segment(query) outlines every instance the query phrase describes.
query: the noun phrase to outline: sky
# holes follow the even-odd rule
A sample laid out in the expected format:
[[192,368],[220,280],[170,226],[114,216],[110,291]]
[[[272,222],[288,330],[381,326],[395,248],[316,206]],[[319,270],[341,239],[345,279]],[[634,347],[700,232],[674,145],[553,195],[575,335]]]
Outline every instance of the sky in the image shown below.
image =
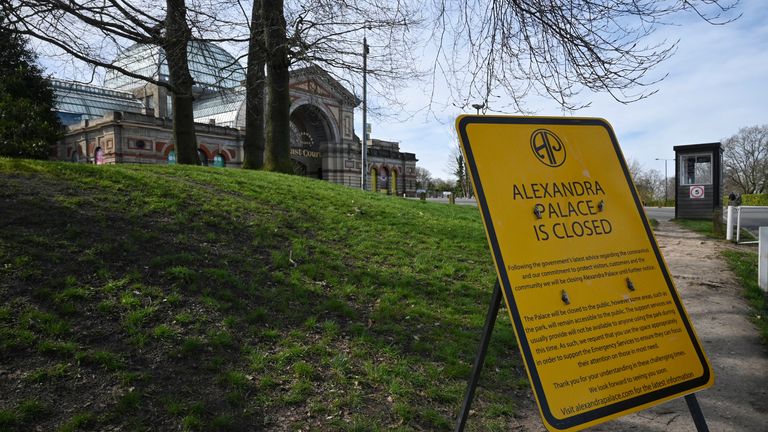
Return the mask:
[[[737,133],[743,127],[768,124],[768,11],[764,0],[742,0],[738,10],[743,16],[734,22],[721,26],[713,26],[693,16],[677,20],[680,25],[660,27],[657,36],[679,41],[677,53],[654,70],[657,75],[669,75],[653,88],[659,91],[647,99],[626,105],[615,101],[607,94],[581,95],[580,100],[591,101],[591,107],[571,112],[564,112],[557,104],[544,100],[529,100],[526,108],[542,116],[602,117],[612,125],[626,159],[639,162],[644,170],[655,169],[664,174],[664,159],[673,159],[675,145],[718,142]],[[423,107],[427,98],[420,86],[415,84],[403,91],[406,104],[400,118],[370,118],[373,138],[400,142],[401,151],[415,153],[418,159],[417,166],[425,168],[436,178],[452,179],[448,164],[450,148],[458,145],[453,121],[462,113],[475,113],[474,109],[465,112],[453,107],[428,113],[412,114]],[[356,118],[358,132],[361,127],[362,114],[358,111]],[[672,177],[674,170],[673,161],[668,161],[668,168]]]
[[[676,53],[652,72],[657,76],[667,75],[664,80],[652,87],[657,93],[643,100],[629,104],[617,103],[610,95],[582,93],[577,102],[591,102],[590,107],[566,113],[554,102],[540,98],[526,99],[526,109],[542,116],[602,117],[613,126],[626,160],[638,162],[644,170],[654,169],[664,174],[665,160],[674,158],[673,147],[677,145],[716,142],[736,134],[743,127],[768,124],[768,10],[765,0],[740,0],[738,11],[742,16],[734,22],[720,26],[710,25],[691,13],[674,19],[677,24],[658,27],[656,39],[679,40]],[[399,93],[404,104],[401,111],[389,110],[386,116],[369,115],[373,138],[399,142],[401,151],[415,153],[418,159],[417,166],[425,168],[436,178],[449,179],[453,177],[448,166],[451,149],[458,146],[454,123],[457,116],[463,113],[475,113],[474,109],[463,111],[447,103],[446,90],[438,86],[431,112],[423,110],[429,101],[424,82],[414,82]],[[61,72],[62,65],[43,55],[40,59],[44,67],[61,78],[72,78]],[[362,136],[362,112],[358,106],[355,117],[357,135]],[[385,106],[386,100],[370,100],[369,106]],[[675,169],[671,161],[667,164],[671,173]],[[430,54],[426,52],[419,58],[428,59]],[[360,88],[351,88],[354,93],[361,93]],[[489,111],[485,114],[511,114]],[[369,90],[369,98],[376,98]]]

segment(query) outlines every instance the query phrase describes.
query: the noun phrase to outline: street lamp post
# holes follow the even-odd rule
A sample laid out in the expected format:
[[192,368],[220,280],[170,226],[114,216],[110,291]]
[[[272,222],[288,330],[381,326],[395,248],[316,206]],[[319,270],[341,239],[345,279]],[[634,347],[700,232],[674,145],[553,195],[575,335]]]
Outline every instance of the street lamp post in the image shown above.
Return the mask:
[[479,111],[485,107],[485,103],[476,104],[478,103],[470,105],[477,110],[476,111],[477,115],[479,115]]
[[667,206],[668,194],[668,177],[667,162],[670,161],[674,161],[674,159],[656,158],[654,159],[657,160],[662,160],[664,161],[665,169],[665,175],[664,179],[665,191],[664,206],[666,207]]
[[361,147],[361,188],[364,192],[366,189],[367,165],[367,140],[368,136],[367,127],[367,58],[369,51],[369,47],[365,36],[363,39],[363,99],[362,103],[363,105],[362,110],[363,132]]

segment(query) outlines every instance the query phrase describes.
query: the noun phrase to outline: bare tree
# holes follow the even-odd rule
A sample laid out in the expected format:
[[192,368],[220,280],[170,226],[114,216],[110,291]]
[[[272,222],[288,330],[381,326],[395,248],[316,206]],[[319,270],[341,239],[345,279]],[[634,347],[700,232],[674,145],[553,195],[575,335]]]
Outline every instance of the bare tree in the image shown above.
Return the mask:
[[653,169],[645,170],[639,162],[631,159],[628,163],[628,169],[641,200],[645,204],[661,201],[664,197],[665,190],[664,185],[665,180],[663,175],[659,170]]
[[283,0],[262,0],[262,14],[265,27],[265,39],[267,72],[267,85],[268,101],[265,150],[265,169],[287,173],[293,172],[290,156],[290,104],[289,83],[290,79],[289,66],[290,65]]
[[[262,153],[265,169],[292,173],[290,157],[290,119],[289,70],[291,66],[319,66],[341,81],[355,86],[364,72],[370,75],[379,94],[390,101],[396,100],[395,82],[408,80],[415,75],[409,52],[408,28],[415,19],[405,2],[381,0],[300,0],[286,4],[281,0],[253,0],[250,26],[246,113],[245,167],[261,168]],[[380,48],[369,62],[370,66],[363,71],[361,51],[364,34]],[[268,71],[266,80],[268,105],[265,131],[259,122],[263,105],[262,90],[264,63]]]
[[768,189],[768,125],[741,128],[738,133],[728,138],[723,141],[724,151],[724,157],[725,179],[728,187],[736,192],[748,194],[763,193]]
[[470,174],[467,167],[462,153],[458,146],[453,146],[449,152],[448,167],[449,171],[455,176],[455,187],[459,196],[471,198],[473,196],[473,192]]
[[246,118],[245,122],[246,132],[243,148],[243,168],[250,169],[259,169],[263,167],[264,161],[265,138],[264,133],[264,103],[266,48],[261,0],[253,0],[250,21],[246,78]]
[[[296,0],[286,7],[292,63],[298,66],[317,65],[351,88],[361,88],[363,72],[367,73],[369,89],[388,104],[399,105],[397,96],[404,83],[411,81],[420,76],[414,57],[414,48],[419,46],[414,28],[423,22],[417,3],[404,0]],[[367,39],[370,48],[365,71],[363,65],[363,38]]]
[[425,168],[417,166],[415,170],[416,176],[416,188],[421,189],[428,190],[433,180],[432,176],[429,170]]
[[165,52],[169,70],[169,82],[173,98],[173,136],[176,149],[178,164],[198,164],[197,144],[194,123],[193,103],[194,97],[192,92],[193,80],[189,70],[187,47],[192,37],[186,16],[187,12],[185,0],[166,0],[166,14],[163,31],[154,30],[149,32],[153,39],[157,40]]
[[[18,32],[53,46],[73,57],[92,66],[114,70],[124,75],[167,88],[173,96],[173,133],[178,162],[184,164],[198,164],[198,158],[192,106],[193,98],[192,88],[193,82],[188,66],[187,47],[193,36],[189,20],[202,16],[188,10],[185,0],[166,0],[164,7],[144,0],[89,0],[78,2],[59,0],[1,0],[0,6],[10,19],[10,23]],[[113,62],[115,54],[131,43],[155,45],[163,48],[169,71],[169,80],[143,75]]]
[[432,186],[429,190],[431,195],[435,195],[439,196],[442,192],[450,192],[454,191],[456,186],[454,181],[450,179],[446,180],[444,179],[438,178],[433,180]]
[[672,21],[680,12],[690,12],[713,24],[728,23],[738,0],[462,0],[431,0],[434,29],[432,37],[436,52],[432,69],[433,83],[443,80],[450,86],[453,103],[462,108],[481,101],[486,109],[502,110],[509,105],[516,111],[525,112],[524,99],[531,94],[548,96],[567,108],[580,108],[572,100],[583,89],[607,92],[618,101],[626,103],[647,97],[656,92],[648,87],[664,78],[649,76],[650,70],[674,54],[677,41],[647,42],[659,26]]

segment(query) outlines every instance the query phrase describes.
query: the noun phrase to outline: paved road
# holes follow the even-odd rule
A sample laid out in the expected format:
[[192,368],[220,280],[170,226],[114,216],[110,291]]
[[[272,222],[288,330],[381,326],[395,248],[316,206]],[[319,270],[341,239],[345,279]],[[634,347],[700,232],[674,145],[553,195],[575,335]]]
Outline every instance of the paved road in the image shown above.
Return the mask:
[[[768,226],[768,207],[742,207],[741,214],[741,227],[757,232],[757,228],[761,226]],[[656,219],[660,221],[674,219],[674,207],[645,207],[646,215],[650,218]],[[737,212],[734,208],[734,225],[736,222]],[[724,209],[724,217],[727,212]]]
[[674,218],[674,207],[644,207],[646,214],[649,219],[655,219],[659,221],[666,221]]
[[[458,205],[465,205],[478,206],[474,198],[456,198],[455,202]],[[448,198],[427,198],[427,201],[432,202],[448,204]]]
[[[756,232],[759,226],[768,226],[768,207],[741,207],[741,227],[748,229],[751,231]],[[736,224],[737,210],[734,208],[734,224]]]

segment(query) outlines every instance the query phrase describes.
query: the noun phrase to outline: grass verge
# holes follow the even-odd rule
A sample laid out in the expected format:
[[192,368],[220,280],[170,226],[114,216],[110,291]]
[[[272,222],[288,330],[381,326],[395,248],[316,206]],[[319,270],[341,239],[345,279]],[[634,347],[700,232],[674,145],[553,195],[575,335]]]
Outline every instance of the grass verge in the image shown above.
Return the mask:
[[757,263],[758,257],[756,253],[743,251],[726,250],[722,252],[732,271],[737,275],[744,290],[744,294],[753,311],[751,319],[758,327],[762,337],[763,343],[768,346],[768,298],[758,285]]
[[673,223],[674,222],[689,230],[699,233],[711,238],[725,238],[720,236],[719,236],[714,232],[713,223],[711,220],[703,220],[681,219],[673,219]]
[[[673,219],[674,222],[690,230],[704,235],[711,238],[720,239],[725,239],[725,235],[716,233],[714,229],[714,225],[712,221],[708,220],[677,219]],[[752,241],[757,239],[746,229],[741,229],[740,236],[740,241]]]

